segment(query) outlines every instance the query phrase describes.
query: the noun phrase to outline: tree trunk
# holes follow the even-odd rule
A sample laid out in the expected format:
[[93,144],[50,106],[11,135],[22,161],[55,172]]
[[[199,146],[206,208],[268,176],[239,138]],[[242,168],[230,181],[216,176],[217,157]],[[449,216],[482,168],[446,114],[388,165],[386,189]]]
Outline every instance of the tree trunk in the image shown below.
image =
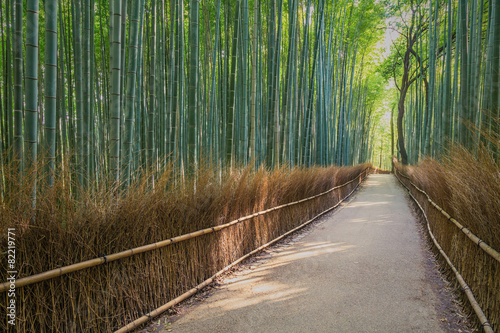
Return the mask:
[[[391,110],[390,131],[391,129],[391,161],[393,161],[395,153],[394,131],[394,111],[395,107],[393,105],[393,108]],[[395,163],[391,162],[391,172],[395,173],[394,172],[394,164]]]
[[405,146],[404,136],[403,129],[403,121],[405,110],[405,100],[407,92],[407,88],[401,90],[400,94],[400,98],[398,104],[397,130],[398,134],[398,149],[400,153],[403,166],[408,164],[408,158]]

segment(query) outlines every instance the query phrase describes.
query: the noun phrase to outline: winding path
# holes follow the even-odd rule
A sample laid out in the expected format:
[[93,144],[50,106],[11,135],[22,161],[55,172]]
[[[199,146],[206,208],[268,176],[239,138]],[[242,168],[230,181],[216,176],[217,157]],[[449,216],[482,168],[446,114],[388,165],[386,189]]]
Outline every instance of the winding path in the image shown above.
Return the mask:
[[444,296],[444,284],[440,278],[414,216],[410,209],[404,192],[392,175],[370,175],[361,188],[345,206],[325,217],[316,225],[287,244],[279,246],[261,255],[259,259],[247,265],[247,270],[228,278],[211,296],[189,308],[169,326],[161,325],[159,332],[361,332],[439,332],[458,331],[457,327],[451,327],[449,312],[451,300]]

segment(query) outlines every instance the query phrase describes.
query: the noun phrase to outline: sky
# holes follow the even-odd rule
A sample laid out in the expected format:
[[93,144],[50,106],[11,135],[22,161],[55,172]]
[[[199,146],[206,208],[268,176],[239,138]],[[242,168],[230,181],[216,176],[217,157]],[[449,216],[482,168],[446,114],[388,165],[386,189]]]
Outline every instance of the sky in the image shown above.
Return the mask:
[[390,27],[394,25],[394,23],[398,21],[398,17],[391,17],[386,19],[386,30],[384,36],[384,40],[380,40],[380,47],[384,49],[383,55],[383,59],[386,59],[390,54],[390,48],[393,42],[393,41],[397,39],[399,34],[394,30],[390,28]]

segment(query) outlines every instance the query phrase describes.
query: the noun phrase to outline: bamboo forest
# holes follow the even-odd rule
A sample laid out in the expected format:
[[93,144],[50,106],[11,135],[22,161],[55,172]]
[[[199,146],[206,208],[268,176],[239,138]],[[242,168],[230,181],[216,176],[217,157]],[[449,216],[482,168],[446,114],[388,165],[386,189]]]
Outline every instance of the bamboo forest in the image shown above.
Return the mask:
[[[500,332],[500,106],[500,0],[2,0],[0,7],[0,195],[1,307],[4,311],[0,331],[33,332],[125,332],[145,328],[161,314],[203,288],[246,257],[337,206],[360,186],[354,197],[366,192],[372,179],[387,179],[409,194],[408,201],[419,224],[428,225],[431,237],[422,238],[432,249],[464,312],[463,332]],[[252,331],[274,331],[268,325]]]

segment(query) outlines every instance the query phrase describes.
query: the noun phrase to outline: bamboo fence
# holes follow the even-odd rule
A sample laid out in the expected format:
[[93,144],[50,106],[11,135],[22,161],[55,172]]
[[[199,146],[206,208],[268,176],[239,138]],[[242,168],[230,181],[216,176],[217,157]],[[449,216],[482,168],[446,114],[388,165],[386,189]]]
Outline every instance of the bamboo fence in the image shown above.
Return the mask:
[[[395,169],[395,175],[398,180],[406,189],[421,211],[426,221],[426,225],[430,236],[437,249],[444,259],[454,274],[461,288],[465,294],[472,308],[476,315],[483,330],[487,333],[494,333],[495,324],[498,319],[498,312],[495,316],[495,291],[488,291],[488,284],[480,283],[476,277],[471,282],[477,286],[471,289],[460,272],[454,264],[437,239],[432,230],[430,223],[431,218],[428,217],[428,213],[423,207],[412,191],[399,176],[406,179],[411,186],[419,193],[423,195],[428,203],[447,220],[452,222],[455,226],[483,252],[487,254],[498,263],[500,262],[500,254],[452,217],[431,199],[428,193],[418,187],[412,182],[410,177],[399,172],[397,166]],[[481,291],[483,301],[483,305],[487,307],[493,315],[493,323],[489,321],[473,293],[473,289]],[[481,277],[481,281],[487,281],[487,278]],[[466,252],[461,257],[468,257]],[[470,272],[465,272],[470,275]]]
[[[118,330],[114,333],[125,333],[133,330],[153,319],[172,307],[195,294],[213,282],[215,278],[221,275],[236,265],[255,254],[276,243],[282,239],[303,228],[311,223],[320,217],[338,207],[343,202],[352,195],[367,175],[365,172],[366,168],[359,176],[349,182],[336,188],[342,187],[356,180],[364,173],[365,173],[364,177],[360,180],[353,190],[333,206],[320,213],[302,224],[280,236],[254,250],[235,261],[218,272],[211,277],[195,287],[151,312],[137,319]],[[331,189],[319,195],[323,195],[332,191],[334,189]]]
[[[225,224],[199,230],[191,233],[185,234],[142,246],[107,255],[51,270],[26,277],[21,278],[16,281],[15,287],[18,288],[44,281],[67,274],[121,259],[133,256],[138,254],[155,250],[177,243],[222,230],[245,221],[288,207],[309,201],[318,198],[350,184],[358,180],[360,183],[362,174],[366,175],[362,179],[366,178],[368,168],[366,168],[360,174],[350,181],[313,196],[285,204],[280,205],[239,218]],[[6,281],[0,285],[0,293],[5,292],[10,289],[10,282]]]

